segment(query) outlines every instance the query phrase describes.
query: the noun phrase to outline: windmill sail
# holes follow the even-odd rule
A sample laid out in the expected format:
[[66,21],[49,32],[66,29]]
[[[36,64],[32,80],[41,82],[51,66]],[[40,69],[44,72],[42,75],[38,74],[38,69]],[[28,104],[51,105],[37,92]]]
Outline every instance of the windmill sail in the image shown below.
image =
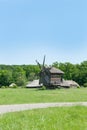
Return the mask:
[[41,70],[41,66],[40,63],[36,60],[36,62],[38,65]]
[[45,57],[44,55],[43,63],[43,67],[44,69],[45,61]]

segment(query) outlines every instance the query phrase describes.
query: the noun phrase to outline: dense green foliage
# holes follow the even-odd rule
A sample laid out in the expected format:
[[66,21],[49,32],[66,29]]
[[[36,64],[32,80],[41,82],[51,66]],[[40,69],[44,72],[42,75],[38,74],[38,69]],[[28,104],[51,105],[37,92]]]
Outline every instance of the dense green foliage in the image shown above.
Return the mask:
[[79,85],[85,85],[83,84],[87,83],[87,61],[85,61],[80,64],[72,64],[68,62],[64,63],[62,63],[54,62],[52,66],[53,66],[62,70],[63,72],[64,70],[64,79],[72,80],[76,81]]
[[38,77],[38,75],[39,71],[40,71],[38,66],[36,65],[0,65],[0,84],[1,88],[3,86],[8,86],[12,83],[14,83],[18,85],[18,86],[22,86],[26,84],[27,81],[31,81],[31,80],[39,78]]
[[40,103],[44,102],[42,103],[53,102],[83,102],[87,101],[87,88],[85,88],[81,87],[83,88],[78,88],[62,89],[50,90],[46,90],[30,89],[23,88],[13,89],[8,88],[6,89],[0,89],[0,105],[5,104],[17,104],[32,103]]
[[[8,86],[12,83],[14,83],[18,85],[18,86],[22,86],[26,84],[27,81],[31,81],[31,80],[39,78],[39,74],[40,70],[38,66],[36,65],[0,65],[0,86]],[[80,84],[78,85],[82,85],[86,86],[87,80],[87,61],[85,61],[80,64],[72,64],[68,62],[64,63],[61,63],[55,62],[51,65],[62,70],[62,72],[63,70],[65,74],[64,75],[64,79],[73,80],[77,82],[78,83]]]
[[62,107],[50,108],[34,110],[19,112],[9,113],[5,114],[2,116],[0,116],[0,130],[86,130],[87,128],[87,107],[77,106],[73,106],[75,107]]

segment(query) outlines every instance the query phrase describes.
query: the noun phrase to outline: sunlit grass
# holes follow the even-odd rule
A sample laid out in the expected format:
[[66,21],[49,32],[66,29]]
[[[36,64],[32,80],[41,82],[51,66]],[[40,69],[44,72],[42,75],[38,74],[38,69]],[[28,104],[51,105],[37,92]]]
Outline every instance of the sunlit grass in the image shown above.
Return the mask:
[[50,90],[46,90],[30,89],[23,88],[21,89],[0,89],[0,104],[15,104],[30,103],[39,103],[44,102],[42,103],[49,102],[72,102],[83,101],[87,101],[87,88],[83,88],[67,89],[62,89]]
[[73,107],[66,107],[52,108],[40,109],[27,111],[11,113],[5,114],[2,116],[0,116],[0,130],[86,130],[87,128],[87,107],[75,106]]

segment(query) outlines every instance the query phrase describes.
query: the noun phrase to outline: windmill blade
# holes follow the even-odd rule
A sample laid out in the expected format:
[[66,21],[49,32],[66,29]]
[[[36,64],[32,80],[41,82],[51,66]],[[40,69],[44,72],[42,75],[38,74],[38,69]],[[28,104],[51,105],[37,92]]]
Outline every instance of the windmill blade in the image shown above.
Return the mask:
[[41,70],[41,66],[40,63],[36,60],[36,62],[38,65]]
[[44,69],[45,62],[45,58],[46,56],[44,55],[43,63],[43,67]]

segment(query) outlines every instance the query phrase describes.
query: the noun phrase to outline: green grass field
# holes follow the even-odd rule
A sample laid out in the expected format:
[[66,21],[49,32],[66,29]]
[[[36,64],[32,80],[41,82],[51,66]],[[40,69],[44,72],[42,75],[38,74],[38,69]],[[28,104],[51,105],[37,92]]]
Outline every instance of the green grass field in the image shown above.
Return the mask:
[[[2,115],[0,115],[0,130],[87,130],[87,107],[79,106],[75,106],[71,107],[57,107],[53,108],[39,109],[26,111],[9,113]],[[49,102],[74,102],[83,101],[87,101],[87,88],[66,89],[47,90],[41,91],[43,90],[19,88],[21,89],[0,89],[0,104],[13,104],[32,103],[37,103],[44,102],[42,103]]]
[[73,106],[75,107],[65,107],[53,108],[39,109],[27,111],[11,113],[4,114],[3,116],[0,116],[0,130],[87,130],[87,107],[77,106]]
[[49,102],[72,102],[83,101],[87,101],[87,88],[83,88],[67,89],[63,89],[49,90],[45,90],[31,89],[21,88],[19,89],[0,89],[0,104],[16,104],[31,103],[39,103],[44,102],[42,103]]

